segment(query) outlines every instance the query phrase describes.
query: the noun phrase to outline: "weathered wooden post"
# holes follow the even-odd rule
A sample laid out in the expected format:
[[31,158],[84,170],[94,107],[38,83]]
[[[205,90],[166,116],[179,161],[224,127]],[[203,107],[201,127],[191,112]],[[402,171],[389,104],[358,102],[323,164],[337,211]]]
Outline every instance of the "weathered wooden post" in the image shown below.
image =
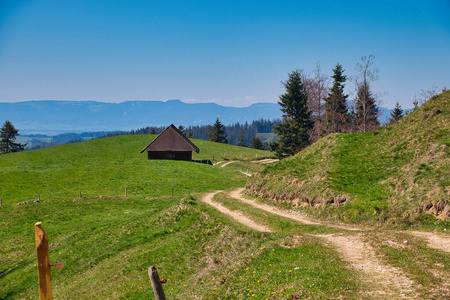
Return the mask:
[[152,266],[148,268],[148,272],[151,282],[154,293],[156,300],[164,300],[166,299],[165,296],[159,276],[155,266]]
[[38,267],[39,289],[39,299],[42,300],[53,299],[52,295],[51,280],[51,268],[49,256],[48,240],[46,234],[41,225],[41,222],[37,222],[35,225],[35,236],[37,257]]
[[127,197],[127,187],[125,187],[125,197]]
[[174,188],[172,186],[172,198],[174,195]]
[[80,190],[79,194],[79,198],[82,199],[82,192]]

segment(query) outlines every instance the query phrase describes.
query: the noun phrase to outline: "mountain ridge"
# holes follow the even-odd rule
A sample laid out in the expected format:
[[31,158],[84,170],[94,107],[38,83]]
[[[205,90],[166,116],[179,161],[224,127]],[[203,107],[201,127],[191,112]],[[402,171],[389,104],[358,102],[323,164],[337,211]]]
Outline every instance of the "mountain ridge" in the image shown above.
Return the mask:
[[[167,101],[149,100],[129,100],[117,103],[113,103],[90,100],[86,101],[72,100],[31,100],[19,102],[0,102],[0,122],[7,120],[11,121],[21,134],[38,134],[55,135],[63,133],[74,133],[107,131],[126,131],[151,126],[167,126],[171,124],[189,126],[213,124],[218,117],[224,125],[249,122],[261,119],[266,119],[270,120],[281,119],[282,114],[278,103],[262,102],[254,103],[246,107],[223,106],[216,103],[187,103],[177,99],[165,100]],[[391,110],[380,107],[381,114],[379,118],[381,123],[387,123]]]
[[278,103],[256,103],[243,108],[223,106],[215,103],[185,103],[178,99],[163,101],[139,101],[135,100],[113,103],[95,101],[47,100],[34,100],[19,102],[0,102],[0,120],[10,120],[22,134],[31,133],[45,133],[43,134],[70,132],[130,130],[150,126],[166,126],[173,123],[177,125],[191,126],[212,124],[218,117],[224,125],[238,123],[244,123],[263,118],[271,120],[282,117]]

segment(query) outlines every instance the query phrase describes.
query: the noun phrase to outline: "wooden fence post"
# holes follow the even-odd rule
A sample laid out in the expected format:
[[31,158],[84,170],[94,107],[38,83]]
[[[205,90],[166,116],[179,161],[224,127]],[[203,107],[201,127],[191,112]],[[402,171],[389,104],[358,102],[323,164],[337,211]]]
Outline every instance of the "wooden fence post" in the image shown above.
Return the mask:
[[164,300],[166,299],[165,296],[162,286],[161,281],[158,274],[155,266],[152,266],[148,268],[148,273],[149,275],[156,300]]
[[174,195],[174,188],[172,186],[172,198]]
[[127,197],[127,187],[125,187],[125,197]]
[[79,198],[82,199],[82,192],[80,190],[79,194]]
[[45,232],[42,227],[40,221],[35,224],[35,236],[37,257],[38,267],[39,289],[39,300],[49,300],[53,299],[52,295],[51,278],[51,268],[49,256],[48,239]]

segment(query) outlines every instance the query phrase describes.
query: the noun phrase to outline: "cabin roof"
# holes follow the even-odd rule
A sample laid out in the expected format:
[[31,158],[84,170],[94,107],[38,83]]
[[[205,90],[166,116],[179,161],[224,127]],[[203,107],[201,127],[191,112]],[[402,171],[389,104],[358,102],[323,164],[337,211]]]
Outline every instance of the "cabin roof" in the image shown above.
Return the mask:
[[200,151],[185,135],[172,124],[168,127],[140,152],[141,154],[145,151],[176,151],[174,152],[181,151],[195,151],[197,154]]

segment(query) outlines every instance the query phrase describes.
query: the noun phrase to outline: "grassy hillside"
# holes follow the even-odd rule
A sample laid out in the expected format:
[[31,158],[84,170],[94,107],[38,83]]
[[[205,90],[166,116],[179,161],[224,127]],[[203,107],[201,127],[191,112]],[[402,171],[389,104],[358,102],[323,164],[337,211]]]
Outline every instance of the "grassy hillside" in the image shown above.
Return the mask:
[[[245,185],[246,177],[229,165],[225,167],[170,161],[147,161],[145,154],[139,155],[139,151],[150,141],[148,136],[123,136],[0,156],[1,183],[0,195],[4,200],[4,206],[0,211],[0,299],[34,299],[38,298],[36,259],[34,240],[34,223],[41,220],[49,238],[51,263],[65,262],[65,269],[52,271],[53,292],[55,299],[149,299],[153,295],[147,272],[149,266],[156,265],[162,278],[169,278],[164,288],[168,299],[236,299],[257,298],[285,299],[289,297],[350,298],[362,290],[361,284],[333,249],[320,243],[317,238],[300,235],[311,230],[309,226],[300,226],[289,221],[280,221],[280,233],[258,233],[246,228],[211,208],[196,202],[203,192]],[[202,151],[195,159],[210,159],[213,154],[216,158],[230,155],[242,159],[240,167],[253,167],[252,160],[265,154],[264,151],[198,141],[193,141]],[[31,202],[39,191],[42,197],[40,202]],[[129,197],[123,197],[124,185],[129,187]],[[171,186],[175,186],[175,196],[171,197]],[[78,197],[78,190],[83,190],[83,199]]]
[[[246,176],[230,176],[236,172],[228,168],[213,168],[208,165],[186,162],[164,161],[148,161],[146,153],[138,154],[155,136],[148,135],[133,135],[100,139],[30,151],[0,156],[0,197],[5,205],[38,199],[38,193],[42,199],[72,199],[78,197],[81,190],[82,196],[91,197],[124,195],[126,186],[130,196],[152,197],[170,195],[172,187],[177,195],[217,189],[224,189],[237,184],[243,184]],[[213,156],[215,160],[231,159],[248,160],[268,155],[268,152],[253,149],[221,144],[210,143],[202,140],[192,140],[200,149],[200,153],[193,156],[193,160],[212,160]],[[228,180],[217,180],[218,177],[223,177]],[[212,176],[205,176],[206,172]]]
[[265,168],[259,175],[249,180],[247,190],[251,193],[287,206],[301,207],[310,213],[322,218],[351,222],[411,225],[424,224],[438,224],[448,226],[450,213],[450,119],[450,90],[431,99],[417,111],[410,114],[395,124],[374,132],[349,134],[335,134],[322,139],[297,155]]

